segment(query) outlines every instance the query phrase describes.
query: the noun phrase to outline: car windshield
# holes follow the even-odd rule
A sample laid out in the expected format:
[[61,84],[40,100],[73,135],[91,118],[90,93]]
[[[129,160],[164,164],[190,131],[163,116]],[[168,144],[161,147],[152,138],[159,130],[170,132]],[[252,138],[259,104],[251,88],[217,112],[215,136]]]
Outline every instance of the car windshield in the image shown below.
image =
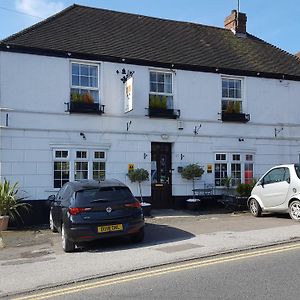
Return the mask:
[[120,186],[110,186],[112,187],[92,188],[81,190],[76,192],[76,202],[78,206],[89,204],[94,204],[104,202],[118,201],[123,200],[125,201],[133,199],[133,196],[129,188]]
[[300,165],[296,164],[298,165],[294,165],[295,170],[298,178],[300,179]]

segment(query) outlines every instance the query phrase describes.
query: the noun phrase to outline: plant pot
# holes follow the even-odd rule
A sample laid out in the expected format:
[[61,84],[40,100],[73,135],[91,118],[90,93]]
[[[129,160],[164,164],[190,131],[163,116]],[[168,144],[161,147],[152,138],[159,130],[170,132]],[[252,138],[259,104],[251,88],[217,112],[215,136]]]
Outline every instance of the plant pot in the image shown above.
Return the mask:
[[141,205],[143,212],[144,216],[150,216],[151,214],[151,205],[152,207],[151,203],[143,202],[142,201]]
[[199,207],[201,200],[199,199],[187,199],[186,201],[187,205],[187,209],[192,210],[198,210],[199,208]]
[[3,231],[7,230],[8,226],[9,218],[9,216],[0,216],[0,231]]

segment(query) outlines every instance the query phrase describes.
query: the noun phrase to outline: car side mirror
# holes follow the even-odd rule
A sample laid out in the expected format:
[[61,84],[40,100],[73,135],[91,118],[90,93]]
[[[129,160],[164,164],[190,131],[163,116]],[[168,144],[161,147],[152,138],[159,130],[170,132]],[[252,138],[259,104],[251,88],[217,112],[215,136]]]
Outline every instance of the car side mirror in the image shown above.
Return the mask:
[[55,201],[55,195],[51,195],[48,197],[48,201],[52,202]]
[[257,183],[257,186],[261,186],[264,187],[264,180],[263,179]]

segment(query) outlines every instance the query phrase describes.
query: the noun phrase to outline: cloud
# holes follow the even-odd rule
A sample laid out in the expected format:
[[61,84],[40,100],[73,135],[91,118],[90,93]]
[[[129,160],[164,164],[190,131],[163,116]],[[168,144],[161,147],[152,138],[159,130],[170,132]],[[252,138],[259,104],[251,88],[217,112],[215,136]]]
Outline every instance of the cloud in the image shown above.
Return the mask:
[[63,3],[59,1],[51,0],[16,0],[15,5],[17,10],[26,14],[43,18],[47,17],[56,13],[60,11],[65,7]]

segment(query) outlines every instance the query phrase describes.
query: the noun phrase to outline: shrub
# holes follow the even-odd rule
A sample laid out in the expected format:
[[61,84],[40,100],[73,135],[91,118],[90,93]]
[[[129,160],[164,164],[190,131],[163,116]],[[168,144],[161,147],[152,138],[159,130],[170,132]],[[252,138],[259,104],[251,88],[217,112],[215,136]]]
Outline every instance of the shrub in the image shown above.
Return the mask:
[[195,179],[197,178],[201,178],[202,174],[203,176],[204,170],[197,164],[190,164],[183,168],[181,174],[182,178],[189,180],[192,180],[193,184],[193,199],[194,197],[195,183]]
[[149,180],[149,175],[148,171],[142,168],[138,169],[140,168],[130,171],[129,172],[127,175],[129,178],[131,182],[138,182],[140,193],[141,198],[141,202],[143,202],[142,194],[141,183],[142,182],[148,180]]

